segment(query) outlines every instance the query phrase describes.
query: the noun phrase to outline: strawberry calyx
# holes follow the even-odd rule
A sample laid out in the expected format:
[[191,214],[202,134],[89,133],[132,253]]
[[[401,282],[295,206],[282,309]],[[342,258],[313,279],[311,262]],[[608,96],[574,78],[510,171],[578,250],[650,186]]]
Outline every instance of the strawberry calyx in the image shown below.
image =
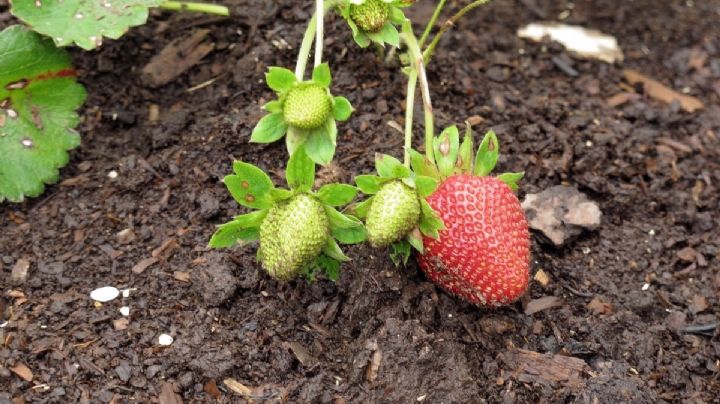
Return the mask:
[[407,21],[401,9],[413,4],[403,0],[345,0],[339,2],[338,7],[341,15],[347,22],[353,34],[353,38],[358,45],[363,48],[367,47],[373,42],[381,46],[388,44],[394,47],[400,47],[400,36],[397,27]]
[[[431,158],[414,150],[410,151],[411,166],[415,172],[435,179],[441,182],[454,175],[467,174],[478,176],[487,176],[494,170],[499,156],[499,145],[497,137],[492,129],[487,131],[476,152],[473,152],[472,128],[466,123],[466,129],[462,144],[459,140],[459,131],[455,125],[448,127],[439,135],[433,138],[433,157]],[[513,190],[517,190],[519,181],[524,177],[524,172],[510,172],[497,175],[497,178],[506,184]]]
[[413,248],[421,252],[423,251],[423,235],[437,239],[439,230],[444,228],[443,222],[424,199],[433,193],[438,185],[438,181],[433,178],[417,174],[394,157],[383,154],[376,154],[376,170],[379,175],[360,175],[355,178],[356,185],[362,192],[370,197],[352,207],[353,214],[365,221],[369,240],[374,247],[391,246],[391,257],[396,264],[406,263]]
[[258,259],[268,274],[277,280],[287,281],[302,275],[311,280],[315,279],[317,272],[322,271],[330,280],[338,280],[340,263],[349,260],[338,244],[355,244],[366,240],[366,233],[361,221],[357,217],[340,212],[336,208],[351,203],[359,191],[356,187],[345,184],[326,184],[316,191],[312,190],[315,179],[315,164],[306,152],[304,146],[300,146],[290,158],[286,171],[286,179],[289,189],[276,188],[267,174],[254,165],[238,161],[233,162],[234,174],[226,176],[223,181],[237,203],[253,210],[249,213],[237,216],[230,222],[220,225],[208,244],[213,248],[231,247],[237,245],[246,245],[259,239]]
[[314,67],[311,80],[299,81],[291,70],[280,67],[270,67],[266,75],[266,83],[277,95],[277,99],[269,102],[262,107],[269,113],[261,118],[252,131],[250,142],[259,143],[270,143],[285,137],[287,148],[291,155],[301,146],[305,145],[306,152],[315,163],[323,165],[328,164],[333,158],[336,146],[337,130],[337,121],[346,121],[354,110],[346,97],[332,96],[329,88],[332,82],[331,73],[327,62]]

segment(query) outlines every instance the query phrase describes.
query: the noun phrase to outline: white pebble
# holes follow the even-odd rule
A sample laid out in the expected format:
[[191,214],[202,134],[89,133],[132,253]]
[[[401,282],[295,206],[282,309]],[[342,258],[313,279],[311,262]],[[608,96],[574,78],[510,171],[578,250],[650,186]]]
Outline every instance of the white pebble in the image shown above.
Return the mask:
[[90,297],[94,300],[103,303],[111,301],[118,297],[120,292],[117,288],[108,286],[106,287],[102,287],[94,290],[90,293]]
[[642,287],[642,291],[646,291],[650,288],[650,284],[649,283],[645,283]]
[[113,170],[108,173],[108,177],[111,179],[114,179],[118,177],[118,175],[117,171]]
[[162,346],[168,346],[172,344],[174,340],[173,337],[167,334],[161,334],[158,339],[158,343]]
[[119,310],[122,315],[127,317],[128,316],[130,315],[130,309],[128,306],[124,306],[119,309]]

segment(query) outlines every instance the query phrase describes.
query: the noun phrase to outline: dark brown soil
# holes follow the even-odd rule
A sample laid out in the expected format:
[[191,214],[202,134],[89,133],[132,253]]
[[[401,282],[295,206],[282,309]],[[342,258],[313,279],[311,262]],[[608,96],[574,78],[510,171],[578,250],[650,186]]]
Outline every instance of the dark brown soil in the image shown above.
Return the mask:
[[[601,204],[603,226],[558,250],[534,239],[532,269],[550,275],[549,285],[532,284],[527,301],[547,296],[559,297],[560,305],[526,316],[522,302],[499,310],[481,310],[445,294],[425,279],[414,263],[397,270],[384,253],[365,246],[347,248],[353,261],[345,266],[339,282],[279,284],[258,270],[253,246],[214,252],[205,247],[214,226],[241,212],[220,183],[235,158],[257,164],[280,178],[286,157],[283,143],[263,146],[248,143],[251,128],[262,113],[258,106],[273,96],[263,83],[263,73],[269,65],[292,66],[311,7],[296,1],[235,1],[237,19],[154,13],[150,23],[92,53],[72,52],[90,95],[83,111],[83,145],[75,152],[58,185],[49,187],[43,196],[20,205],[0,204],[0,325],[0,382],[0,402],[174,402],[173,389],[185,402],[242,401],[223,381],[232,378],[262,398],[296,403],[627,402],[718,402],[720,391],[720,301],[720,1],[521,1],[499,0],[473,13],[446,37],[429,71],[439,128],[479,115],[478,133],[494,127],[503,144],[502,170],[527,171],[520,196],[562,183],[574,185]],[[344,182],[371,170],[375,151],[400,155],[401,136],[385,123],[403,120],[404,78],[394,67],[381,64],[374,52],[358,50],[338,17],[329,22],[327,55],[333,69],[335,94],[347,95],[357,110],[349,122],[341,125],[336,164],[328,175]],[[557,43],[533,44],[515,38],[518,26],[541,18],[553,19],[574,4],[567,21],[616,35],[627,56],[623,66],[573,59]],[[201,27],[210,29],[215,48],[202,62],[168,85],[156,89],[144,86],[139,70],[169,42]],[[644,97],[611,108],[605,100],[622,91],[622,67],[630,67],[703,100],[706,109],[690,114]],[[526,350],[542,353],[540,366],[571,362],[581,369],[564,380],[528,370]],[[129,295],[96,308],[88,292],[107,285],[132,289]],[[11,270],[21,258],[31,262],[26,281],[10,283]],[[159,261],[138,274],[131,269],[154,252]],[[30,383],[10,371],[24,363],[34,375]],[[166,332],[175,338],[172,346],[160,347],[157,337]],[[426,16],[433,5],[421,0],[413,13]],[[159,105],[159,121],[148,121],[150,105]],[[559,67],[565,60],[579,73],[573,78]],[[132,310],[127,325],[117,309],[126,305]],[[13,23],[2,6],[0,27]],[[213,83],[191,92],[187,89],[212,79]]]

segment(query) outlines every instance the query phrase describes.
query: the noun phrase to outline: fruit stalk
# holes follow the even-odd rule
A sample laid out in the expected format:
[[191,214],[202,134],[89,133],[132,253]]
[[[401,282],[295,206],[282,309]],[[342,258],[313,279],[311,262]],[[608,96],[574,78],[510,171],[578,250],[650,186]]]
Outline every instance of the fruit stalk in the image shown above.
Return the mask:
[[[297,60],[295,72],[298,81],[303,81],[307,63],[317,30],[318,22],[318,14],[316,11],[309,22],[302,41]],[[335,5],[336,0],[323,1],[323,13],[331,8]]]
[[430,34],[446,2],[446,0],[440,0],[420,39],[419,40],[419,47],[422,48]]
[[444,34],[447,31],[454,26],[457,21],[470,11],[480,6],[490,2],[492,0],[476,0],[463,8],[445,22],[423,53],[424,63],[428,64],[433,54],[437,44]]
[[433,143],[434,133],[434,121],[433,110],[430,95],[428,82],[424,65],[423,56],[411,26],[409,22],[403,25],[401,39],[407,44],[412,66],[412,70],[415,71],[420,82],[420,86],[423,100],[425,139],[425,152],[429,161],[434,161]]
[[314,66],[319,66],[322,62],[323,43],[324,29],[324,0],[316,0],[316,14],[317,16],[315,48],[315,55]]
[[160,8],[175,11],[185,11],[198,12],[223,16],[228,16],[230,15],[228,7],[212,4],[191,2],[177,1],[166,1],[158,7]]
[[405,134],[404,149],[404,164],[406,167],[410,167],[410,150],[412,147],[412,132],[414,109],[414,104],[418,75],[417,70],[412,69],[408,76],[405,121],[404,136]]

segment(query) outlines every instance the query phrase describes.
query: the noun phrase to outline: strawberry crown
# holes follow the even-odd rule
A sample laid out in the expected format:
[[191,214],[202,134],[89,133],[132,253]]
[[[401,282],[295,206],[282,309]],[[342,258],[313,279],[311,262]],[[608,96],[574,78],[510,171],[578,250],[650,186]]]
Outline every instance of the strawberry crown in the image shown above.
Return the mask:
[[343,253],[338,244],[354,244],[362,242],[366,239],[366,233],[361,221],[357,217],[342,213],[336,209],[353,201],[357,195],[358,188],[346,184],[334,183],[324,185],[314,193],[312,190],[315,179],[315,165],[302,144],[290,158],[285,173],[288,189],[274,187],[271,178],[259,168],[251,164],[239,161],[233,163],[234,174],[226,176],[223,181],[236,202],[245,207],[254,210],[249,213],[237,216],[230,222],[220,225],[212,237],[209,244],[210,248],[222,248],[237,245],[245,245],[258,239],[261,225],[271,208],[300,194],[310,195],[315,198],[322,204],[329,223],[330,233],[321,254],[300,272],[312,280],[317,270],[321,268],[332,281],[338,279],[340,262],[349,261],[348,257]]
[[[476,176],[487,176],[492,172],[496,165],[499,155],[499,145],[497,137],[492,129],[487,131],[475,154],[473,149],[472,129],[468,123],[462,144],[459,141],[459,131],[455,125],[448,127],[439,135],[433,138],[433,153],[431,158],[414,150],[410,150],[411,165],[414,171],[420,175],[436,179],[441,181],[453,175],[462,174],[472,174]],[[501,174],[496,177],[505,183],[513,190],[517,190],[519,181],[524,177],[524,172],[510,172]]]
[[347,22],[352,31],[354,41],[362,48],[368,47],[372,41],[382,46],[388,44],[394,47],[400,47],[400,36],[396,26],[402,24],[406,19],[401,9],[412,4],[402,0],[344,0],[338,5],[340,13]]
[[[335,153],[337,133],[336,121],[346,121],[354,110],[349,101],[343,96],[333,97],[329,90],[332,80],[330,69],[326,62],[313,68],[311,80],[299,81],[293,72],[283,67],[270,67],[266,75],[266,83],[277,95],[279,99],[271,101],[262,107],[269,113],[262,118],[253,129],[250,141],[257,143],[271,143],[285,136],[288,151],[291,155],[303,144],[307,154],[317,164],[325,165],[331,161]],[[324,92],[302,90],[322,88]],[[294,91],[293,97],[288,96]],[[287,107],[293,110],[286,111]]]
[[[391,256],[397,265],[400,260],[395,252],[400,250],[402,260],[405,264],[413,247],[421,253],[424,251],[422,235],[438,239],[440,230],[444,229],[444,224],[437,214],[424,199],[434,192],[438,185],[438,180],[432,177],[418,174],[393,157],[385,154],[376,154],[376,170],[379,175],[360,175],[355,178],[356,185],[365,195],[375,195],[383,185],[393,181],[401,181],[406,185],[415,190],[419,199],[421,208],[420,218],[415,229],[407,234],[402,241],[393,244]],[[358,218],[365,219],[375,197],[371,196],[369,198],[353,206],[353,212]]]

